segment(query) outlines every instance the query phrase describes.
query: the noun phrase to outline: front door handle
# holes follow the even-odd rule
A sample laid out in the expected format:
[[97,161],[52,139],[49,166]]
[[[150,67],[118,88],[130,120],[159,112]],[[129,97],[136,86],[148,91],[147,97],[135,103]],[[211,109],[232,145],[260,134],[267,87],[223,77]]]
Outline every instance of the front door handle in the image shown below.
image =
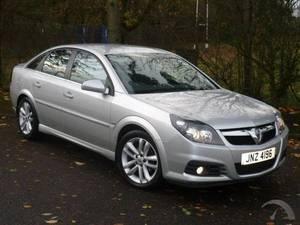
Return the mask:
[[68,91],[63,94],[66,98],[73,99],[74,98],[73,94],[69,91]]
[[35,81],[37,82],[34,82],[34,86],[38,88],[42,87],[41,86],[41,83],[39,81]]

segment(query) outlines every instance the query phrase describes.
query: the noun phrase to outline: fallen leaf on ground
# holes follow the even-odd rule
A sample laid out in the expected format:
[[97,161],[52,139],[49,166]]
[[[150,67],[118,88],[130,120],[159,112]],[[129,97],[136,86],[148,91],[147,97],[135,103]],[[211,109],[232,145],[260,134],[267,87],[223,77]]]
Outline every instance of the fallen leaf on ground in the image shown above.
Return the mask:
[[298,123],[293,123],[293,126],[296,127],[300,126]]
[[4,120],[6,119],[6,116],[1,116],[1,119]]
[[5,101],[9,101],[9,97],[8,96],[4,96],[3,98]]
[[185,215],[190,216],[191,214],[191,212],[185,208],[182,208],[182,211]]
[[73,162],[78,166],[82,166],[86,164],[87,163],[77,161]]
[[32,208],[32,205],[28,204],[24,204],[23,207],[27,209],[30,208]]
[[120,213],[120,216],[126,216],[126,213]]
[[149,205],[146,204],[141,207],[144,209],[151,209],[152,207],[153,206]]
[[143,214],[140,214],[141,217],[145,217],[147,215]]
[[9,169],[10,172],[16,172],[18,170],[14,168],[13,169]]
[[300,153],[295,153],[291,155],[295,156],[293,157],[300,158]]
[[45,216],[52,216],[52,213],[43,213],[40,215]]
[[22,139],[21,142],[23,143],[28,142],[26,139]]
[[75,224],[77,221],[75,220],[71,220],[71,223]]
[[58,223],[58,220],[52,219],[50,220],[46,220],[44,221],[48,224],[54,224]]
[[8,124],[6,123],[2,123],[1,122],[0,127],[8,127]]

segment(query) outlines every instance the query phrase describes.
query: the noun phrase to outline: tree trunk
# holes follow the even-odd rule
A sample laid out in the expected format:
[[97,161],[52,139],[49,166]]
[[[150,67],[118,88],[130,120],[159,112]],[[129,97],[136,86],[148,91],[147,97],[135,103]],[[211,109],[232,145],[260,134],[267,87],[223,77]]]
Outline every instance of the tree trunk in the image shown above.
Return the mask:
[[245,24],[245,28],[244,35],[245,39],[244,44],[244,84],[244,90],[245,94],[250,95],[254,94],[253,93],[253,66],[252,62],[253,46],[253,4],[252,0],[246,0],[245,3],[244,15],[245,19],[244,18]]
[[119,0],[108,0],[107,3],[107,21],[109,38],[109,42],[112,43],[120,43],[121,41],[121,30],[120,21],[121,17],[120,15]]

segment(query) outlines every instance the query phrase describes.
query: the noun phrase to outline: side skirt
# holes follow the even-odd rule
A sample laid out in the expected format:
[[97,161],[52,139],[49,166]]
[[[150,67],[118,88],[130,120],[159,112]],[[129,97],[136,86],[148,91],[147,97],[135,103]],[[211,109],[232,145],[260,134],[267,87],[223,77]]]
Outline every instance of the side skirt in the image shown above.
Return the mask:
[[54,129],[44,125],[40,124],[39,125],[39,130],[40,132],[48,134],[57,136],[72,142],[89,149],[96,152],[113,161],[115,160],[115,152],[97,146],[82,140],[69,135]]

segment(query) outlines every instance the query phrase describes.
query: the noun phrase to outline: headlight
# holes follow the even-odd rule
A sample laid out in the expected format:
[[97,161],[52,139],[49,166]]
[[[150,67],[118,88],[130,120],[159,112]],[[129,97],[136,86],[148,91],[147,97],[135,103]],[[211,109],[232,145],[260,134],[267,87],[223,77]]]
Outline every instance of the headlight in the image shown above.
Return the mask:
[[280,113],[276,114],[275,118],[276,118],[275,120],[276,128],[278,132],[278,134],[281,134],[282,132],[285,128],[285,123],[280,114],[278,114]]
[[209,144],[220,145],[224,145],[224,144],[221,139],[217,133],[213,128],[208,125],[201,122],[195,121],[185,120],[175,115],[171,114],[170,117],[172,125],[184,136],[190,140],[200,143]]

